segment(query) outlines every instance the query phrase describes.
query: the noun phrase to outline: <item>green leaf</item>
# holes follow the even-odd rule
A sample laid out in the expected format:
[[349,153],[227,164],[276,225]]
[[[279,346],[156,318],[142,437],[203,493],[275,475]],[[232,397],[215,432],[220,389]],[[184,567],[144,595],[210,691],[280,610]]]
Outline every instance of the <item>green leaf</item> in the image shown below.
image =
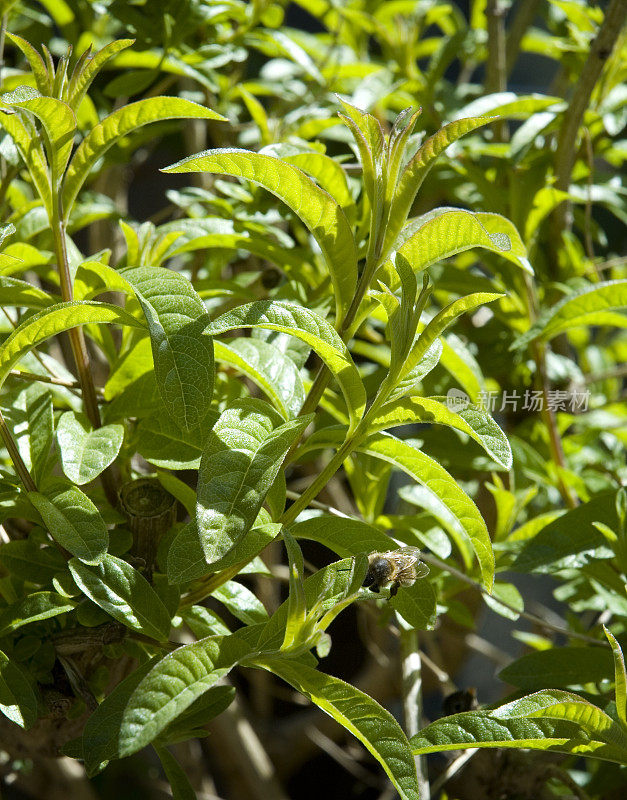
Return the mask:
[[491,457],[507,470],[512,467],[512,455],[510,446],[506,436],[489,414],[482,408],[469,405],[457,412],[450,410],[444,402],[447,398],[425,398],[412,396],[384,404],[367,429],[372,432],[402,425],[417,423],[425,423],[444,424],[467,434],[482,446]]
[[55,592],[42,591],[33,593],[21,600],[0,610],[0,636],[3,636],[25,625],[69,612],[74,609],[75,603],[60,595]]
[[324,514],[310,517],[305,520],[294,523],[290,526],[290,533],[297,539],[306,539],[323,544],[343,558],[360,554],[393,549],[396,545],[392,539],[378,529],[360,520]]
[[139,684],[158,661],[156,657],[141,666],[119,683],[91,715],[85,725],[82,738],[85,766],[88,776],[92,777],[104,767],[108,761],[119,756],[119,741],[121,720],[129,698]]
[[392,246],[398,233],[408,216],[415,197],[425,177],[439,155],[452,143],[466,134],[493,121],[491,117],[475,117],[460,120],[447,124],[428,139],[424,143],[405,167],[399,179],[389,215],[391,223],[386,232],[383,249],[385,255]]
[[[49,389],[44,386],[33,384],[21,391],[11,411],[11,415],[15,423],[14,432],[17,438],[17,443],[37,486],[40,484],[45,474],[53,438],[53,408],[52,395]],[[20,420],[19,411],[24,412],[24,421]]]
[[344,343],[330,324],[310,310],[293,304],[279,301],[260,301],[244,305],[222,315],[208,325],[205,331],[213,336],[233,329],[250,327],[274,330],[289,334],[303,341],[315,350],[326,364],[336,379],[344,396],[352,422],[356,424],[363,414],[366,402],[366,394],[360,376]]
[[46,487],[45,493],[29,492],[28,497],[31,503],[39,513],[46,527],[54,539],[73,555],[88,564],[98,564],[106,553],[109,541],[107,527],[97,508],[87,496],[79,488],[57,478]]
[[[27,127],[26,122],[7,105],[6,108],[11,110],[0,110],[0,124],[11,137],[28,168],[32,180],[48,214],[52,214],[52,192],[46,159],[43,145],[39,139],[32,123]],[[4,106],[10,98],[5,93],[0,100],[0,105]]]
[[141,306],[149,328],[157,385],[165,406],[178,426],[189,431],[202,423],[211,411],[214,375],[213,340],[202,332],[206,323],[200,318],[206,314],[205,306],[187,278],[182,274],[162,268],[141,267],[123,271],[122,276],[132,287]]
[[236,663],[249,654],[249,648],[237,635],[211,637],[178,648],[156,664],[133,691],[125,707],[119,737],[119,755],[123,757],[138,751],[155,739],[169,724],[181,714],[199,697],[228,673]]
[[401,587],[396,595],[390,598],[390,604],[412,628],[423,630],[431,630],[435,627],[436,619],[436,608],[437,600],[435,592],[429,580],[418,579],[411,587]]
[[499,676],[501,680],[522,689],[536,689],[550,687],[562,688],[600,681],[610,678],[613,673],[611,654],[605,648],[597,648],[568,646],[527,653],[500,671]]
[[172,791],[173,800],[196,800],[196,794],[190,782],[181,766],[171,753],[164,747],[159,746],[155,748],[156,751]]
[[71,161],[64,181],[62,198],[65,217],[67,219],[79,191],[95,164],[118,139],[144,125],[157,121],[173,119],[207,119],[225,121],[225,118],[213,111],[183,98],[162,96],[144,99],[124,106],[113,112],[92,129],[80,144]]
[[135,40],[131,39],[121,39],[110,42],[92,56],[88,50],[86,54],[86,59],[80,69],[76,68],[71,78],[68,89],[68,104],[77,109],[93,80],[107,62],[119,52],[131,46]]
[[288,611],[283,642],[280,649],[285,650],[297,642],[301,631],[305,623],[307,612],[303,578],[304,574],[304,561],[301,549],[286,528],[283,532],[283,539],[287,550],[289,566],[289,580]]
[[[42,124],[45,132],[48,160],[51,170],[52,187],[53,191],[57,190],[70,156],[77,127],[76,118],[70,106],[58,99],[51,97],[37,97],[32,99],[10,103],[11,106],[23,108],[38,118]],[[3,101],[7,103],[5,94]]]
[[612,649],[614,664],[615,693],[617,714],[620,720],[624,725],[627,724],[627,674],[623,652],[618,642],[609,630],[603,625],[606,637]]
[[[180,716],[167,726],[157,740],[166,744],[175,743],[197,737],[208,733],[204,728],[207,722],[214,718],[224,711],[235,699],[236,691],[234,686],[221,685],[212,687],[200,697],[184,712]],[[225,634],[228,635],[228,628]]]
[[33,348],[50,337],[83,324],[112,323],[142,328],[141,323],[117,306],[106,303],[92,302],[65,302],[50,307],[28,318],[12,332],[0,348],[0,388],[14,365]]
[[383,459],[393,464],[408,474],[438,498],[455,517],[471,542],[479,563],[482,583],[489,591],[492,586],[494,574],[494,557],[488,532],[484,520],[473,502],[446,471],[435,461],[409,444],[386,434],[375,434],[360,444],[359,449]]
[[124,427],[120,425],[106,425],[93,431],[87,418],[70,411],[62,414],[57,427],[57,437],[61,453],[61,460],[64,473],[75,484],[82,485],[90,482],[103,472],[116,458],[121,448],[124,437]]
[[54,303],[54,299],[45,291],[25,281],[16,278],[0,276],[0,302],[4,306],[12,305],[17,307],[34,308],[40,309],[48,307]]
[[311,415],[284,423],[280,415],[265,402],[257,399],[241,399],[224,411],[208,435],[199,470],[197,494],[197,522],[205,557],[210,564],[222,558],[250,529],[291,445],[302,433],[311,420]]
[[404,378],[418,364],[437,338],[461,315],[485,303],[491,302],[504,296],[502,294],[486,293],[476,293],[455,300],[435,315],[422,332],[413,347],[401,372],[400,378]]
[[[183,583],[203,577],[209,572],[225,569],[235,564],[248,562],[274,540],[282,528],[278,523],[260,524],[261,513],[255,524],[248,532],[228,553],[225,557],[208,567],[195,521],[185,526],[175,538],[168,551],[167,570],[168,578],[171,583]],[[0,561],[3,551],[0,547]]]
[[[606,539],[593,524],[599,521],[614,531],[617,526],[617,519],[613,493],[604,493],[562,515],[545,526],[534,537],[526,542],[511,567],[514,571],[523,572],[537,571],[554,573],[556,569],[567,568],[580,568],[595,556],[597,549],[606,546]],[[608,550],[606,558],[613,554]]]
[[7,31],[6,35],[22,52],[28,61],[34,76],[38,91],[43,95],[50,95],[52,91],[52,82],[42,58],[35,48],[26,40],[17,35]]
[[627,315],[616,312],[627,307],[627,280],[621,280],[609,281],[589,286],[566,297],[552,309],[550,316],[538,334],[543,340],[547,341],[569,329],[580,326],[606,325],[620,327],[627,327]]
[[419,794],[415,764],[405,735],[395,719],[373,699],[349,684],[304,665],[283,659],[267,657],[255,659],[253,664],[276,674],[303,694],[354,735],[380,763],[397,790],[402,800],[418,800]]
[[0,650],[0,711],[10,720],[25,729],[30,728],[37,721],[37,700],[32,686],[20,668]]
[[114,556],[107,554],[98,566],[88,566],[75,559],[69,560],[69,566],[75,581],[88,598],[121,623],[150,637],[162,641],[167,640],[171,624],[170,615],[158,595],[142,575],[125,561]]
[[51,582],[55,574],[63,570],[65,566],[65,560],[58,549],[50,547],[42,547],[33,541],[29,539],[23,540],[10,541],[0,545],[0,563],[9,571],[23,580],[38,584],[46,584]]
[[334,286],[338,321],[343,318],[353,298],[357,280],[357,258],[354,239],[350,226],[341,208],[329,194],[319,187],[301,170],[273,156],[235,149],[208,150],[183,160],[162,171],[167,172],[204,172],[228,174],[245,178],[267,189],[288,205],[307,227],[321,248]]
[[490,747],[525,748],[592,756],[625,763],[625,743],[621,741],[619,745],[606,743],[609,737],[618,739],[615,723],[596,707],[574,694],[554,690],[534,694],[514,701],[491,711],[471,711],[446,717],[428,726],[410,740],[414,755],[457,749]]
[[305,392],[299,372],[293,361],[284,353],[273,345],[260,339],[246,338],[239,338],[231,341],[228,345],[219,341],[214,342],[216,360],[236,368],[256,383],[281,414],[286,418],[292,418],[297,415],[305,399]]
[[246,625],[253,625],[259,623],[264,623],[268,621],[268,614],[262,603],[258,599],[255,594],[246,587],[235,581],[226,581],[211,594],[228,609],[234,616]]
[[[531,274],[533,271],[528,261],[526,249],[515,227],[510,221],[498,214],[477,213],[455,208],[439,208],[410,222],[401,232],[395,246],[397,252],[406,258],[415,272],[422,271],[428,267],[453,255],[478,247],[499,254]],[[390,288],[395,289],[398,283],[398,279],[390,281]],[[389,264],[386,275],[393,277],[393,272]]]

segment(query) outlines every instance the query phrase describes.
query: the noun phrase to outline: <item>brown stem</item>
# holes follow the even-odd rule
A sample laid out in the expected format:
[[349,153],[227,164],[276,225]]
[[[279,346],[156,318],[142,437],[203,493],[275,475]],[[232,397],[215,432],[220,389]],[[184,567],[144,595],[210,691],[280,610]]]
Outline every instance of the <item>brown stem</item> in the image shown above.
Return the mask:
[[25,489],[30,492],[37,491],[37,487],[26,466],[19,452],[19,450],[14,440],[3,416],[0,410],[0,436],[5,446],[14,465],[17,474]]
[[150,582],[160,539],[172,526],[176,518],[176,499],[166,491],[156,479],[145,478],[132,481],[121,487],[119,497],[122,511],[126,514],[134,541],[131,553],[142,560],[144,564],[143,571]]
[[[555,188],[568,192],[572,172],[577,156],[576,140],[585,112],[589,105],[592,93],[607,60],[610,56],[622,29],[627,12],[627,0],[611,0],[598,33],[591,47],[574,90],[570,103],[564,115],[558,136],[554,165],[556,179]],[[555,241],[560,241],[562,231],[570,227],[570,206],[564,201],[554,212],[554,234],[558,237]]]

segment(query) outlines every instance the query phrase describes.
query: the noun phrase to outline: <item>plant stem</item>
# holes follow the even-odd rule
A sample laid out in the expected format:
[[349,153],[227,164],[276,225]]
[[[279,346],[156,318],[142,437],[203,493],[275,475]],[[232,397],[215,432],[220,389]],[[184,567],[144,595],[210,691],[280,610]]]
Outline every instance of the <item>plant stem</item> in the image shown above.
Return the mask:
[[[505,21],[506,8],[500,0],[487,0],[486,12],[488,39],[488,49],[485,84],[487,91],[491,93],[502,92],[506,90],[507,77],[506,70],[506,56]],[[505,120],[500,120],[495,125],[495,136],[500,141],[508,141],[508,128]]]
[[556,468],[558,485],[559,490],[568,508],[575,508],[578,504],[577,498],[566,483],[563,476],[563,472],[566,468],[565,458],[561,438],[557,426],[555,414],[548,401],[550,385],[546,369],[546,346],[535,341],[531,346],[536,367],[538,385],[542,393],[542,406],[541,415],[548,433],[551,456]]
[[[90,371],[90,361],[82,328],[76,327],[69,330],[69,336],[73,354],[82,391],[83,401],[86,413],[93,427],[98,428],[102,426],[93,378]],[[62,300],[68,302],[73,300],[73,291],[66,246],[65,227],[60,206],[61,202],[58,196],[52,212],[51,226],[53,234],[55,255],[59,273]]]
[[[541,416],[548,433],[551,457],[556,469],[558,488],[563,499],[568,508],[575,508],[578,504],[578,500],[564,480],[563,471],[567,468],[561,439],[553,410],[550,406],[548,400],[550,385],[546,367],[546,345],[534,341],[531,345],[532,354],[536,367],[536,383],[542,394]],[[536,322],[538,311],[538,301],[534,285],[529,275],[525,274],[524,278],[527,295],[528,314],[531,326]]]
[[514,67],[520,51],[520,45],[523,37],[527,30],[533,22],[540,4],[541,0],[525,0],[525,2],[517,3],[515,9],[515,13],[506,38],[506,76],[510,75]]
[[[593,43],[573,92],[569,106],[564,115],[558,136],[554,165],[556,179],[555,188],[564,191],[568,191],[572,172],[577,156],[578,150],[576,143],[578,133],[595,86],[621,32],[627,12],[627,0],[611,0],[605,14],[603,22]],[[570,226],[570,206],[563,201],[554,211],[554,233],[558,238],[553,241],[559,243],[562,232]]]
[[0,410],[0,436],[5,446],[14,465],[17,474],[25,489],[30,492],[37,491],[37,487],[26,466],[19,452],[19,450],[14,440],[3,416]]
[[[402,629],[400,633],[403,708],[406,734],[410,738],[419,732],[422,722],[422,668],[421,657],[418,644],[418,632],[414,629]],[[420,800],[430,800],[430,789],[426,766],[426,759],[422,757],[415,757],[419,789]]]

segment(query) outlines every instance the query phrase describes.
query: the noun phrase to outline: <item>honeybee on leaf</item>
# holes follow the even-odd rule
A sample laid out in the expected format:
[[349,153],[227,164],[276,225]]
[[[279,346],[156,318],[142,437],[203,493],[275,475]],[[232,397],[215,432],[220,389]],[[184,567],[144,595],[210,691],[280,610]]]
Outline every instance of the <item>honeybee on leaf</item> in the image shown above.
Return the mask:
[[416,580],[424,577],[429,574],[429,567],[420,561],[420,550],[415,547],[408,546],[396,550],[371,553],[368,557],[368,569],[362,585],[367,587],[372,591],[377,593],[390,582],[390,596],[395,596],[399,588],[413,585]]

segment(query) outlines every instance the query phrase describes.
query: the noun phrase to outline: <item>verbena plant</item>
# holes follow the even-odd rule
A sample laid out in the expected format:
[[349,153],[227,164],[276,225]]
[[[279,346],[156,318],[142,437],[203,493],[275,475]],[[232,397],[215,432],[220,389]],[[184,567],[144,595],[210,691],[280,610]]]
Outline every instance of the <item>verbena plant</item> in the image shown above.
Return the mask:
[[[185,4],[185,13],[165,3],[151,17],[126,3],[112,3],[104,27],[83,10],[93,38],[113,40],[90,52],[70,5],[49,3],[50,12],[77,54],[54,57],[9,28],[7,40],[25,68],[8,73],[0,103],[3,218],[0,291],[6,323],[0,348],[3,466],[0,476],[1,652],[3,747],[15,725],[27,729],[20,746],[80,759],[89,776],[152,743],[177,797],[192,790],[167,746],[202,735],[202,724],[226,710],[234,699],[229,672],[271,671],[346,727],[380,763],[402,798],[419,797],[415,755],[469,747],[520,747],[591,756],[624,764],[627,759],[627,680],[622,652],[627,521],[624,489],[624,407],[620,406],[620,369],[627,285],[591,211],[595,195],[624,221],[622,194],[611,178],[594,183],[594,154],[619,163],[618,127],[621,74],[614,2],[604,15],[562,2],[567,22],[548,16],[555,47],[571,47],[577,64],[564,63],[565,84],[587,74],[587,41],[606,51],[607,68],[577,89],[588,97],[581,109],[554,96],[505,96],[498,79],[478,101],[463,83],[453,92],[442,77],[456,57],[468,74],[486,58],[489,84],[496,74],[485,35],[495,37],[477,3],[470,25],[450,7],[399,3],[400,27],[387,7],[310,8],[330,33],[316,38],[283,27],[280,4],[255,3]],[[406,664],[417,654],[413,631],[434,629],[437,613],[470,627],[475,622],[458,597],[470,584],[497,613],[517,621],[525,602],[512,582],[494,579],[496,571],[553,571],[574,613],[603,611],[613,660],[600,648],[604,631],[574,616],[562,631],[580,645],[553,649],[542,636],[525,639],[537,650],[505,668],[502,678],[523,691],[499,706],[451,715],[417,732],[419,709],[405,692],[406,730],[372,696],[324,671],[331,622],[351,605],[373,600],[363,583],[370,553],[407,545],[423,547],[431,574],[377,602],[382,618],[397,620]],[[169,120],[186,120],[188,142],[218,144],[161,170],[195,182],[169,192],[170,214],[138,226],[120,217],[120,236],[103,249],[102,226],[120,213],[102,191],[123,182],[119,166],[153,138],[139,129]],[[585,383],[584,371],[595,372],[596,406],[580,415],[551,411],[549,400],[560,380]],[[242,576],[279,577],[267,547],[277,539],[284,544],[288,589],[285,601],[267,609]],[[484,401],[486,388],[535,393],[544,403],[522,419],[504,405],[498,425]],[[321,569],[307,570],[299,542],[318,542],[339,558]],[[480,482],[488,487],[497,509],[491,531],[472,498]],[[388,503],[397,473],[406,475],[404,515]],[[242,83],[251,50],[272,60]],[[21,33],[41,22],[33,13],[14,16]],[[392,432],[420,422],[420,441]],[[370,35],[378,42],[382,61],[367,60]],[[448,147],[469,134],[468,145],[437,161]],[[435,43],[421,35],[435,23],[443,34]],[[582,159],[571,155],[583,123]],[[526,119],[510,138],[507,119]],[[139,39],[116,38],[124,27]],[[417,94],[424,111],[408,108]],[[51,713],[64,719],[50,731]]]

